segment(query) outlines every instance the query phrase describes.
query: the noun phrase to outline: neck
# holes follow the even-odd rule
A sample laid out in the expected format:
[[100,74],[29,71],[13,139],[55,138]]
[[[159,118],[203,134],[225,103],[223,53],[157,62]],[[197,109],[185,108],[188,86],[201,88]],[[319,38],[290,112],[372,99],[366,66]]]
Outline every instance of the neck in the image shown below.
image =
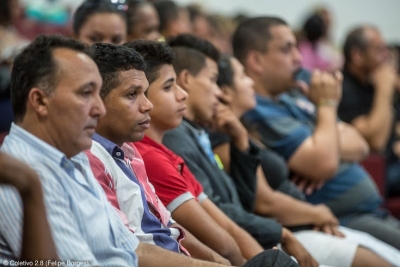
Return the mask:
[[65,154],[68,159],[74,156],[80,152],[73,153],[76,151],[69,151],[70,147],[69,146],[60,142],[52,136],[57,136],[59,133],[52,131],[51,128],[47,128],[45,124],[37,120],[33,120],[31,116],[31,119],[27,113],[22,121],[16,123],[17,125],[36,137],[40,139],[61,152]]
[[237,118],[241,118],[248,110],[243,110],[238,107],[235,106],[230,104],[231,105],[229,105],[232,111]]
[[346,69],[347,71],[355,77],[362,83],[364,84],[368,82],[369,78],[369,73],[366,72],[361,69],[354,66],[355,65],[350,64]]
[[96,131],[96,133],[110,141],[114,143],[119,147],[123,147],[122,146],[124,142],[125,141],[119,140],[118,140],[108,131],[102,128],[97,126]]
[[248,73],[248,76],[253,79],[254,85],[253,87],[256,93],[257,94],[262,96],[271,97],[273,96],[270,92],[267,84],[265,84],[260,76],[252,73]]
[[155,127],[151,126],[145,133],[146,136],[150,138],[154,141],[159,144],[162,144],[162,140],[165,133],[165,131],[163,130],[156,129]]

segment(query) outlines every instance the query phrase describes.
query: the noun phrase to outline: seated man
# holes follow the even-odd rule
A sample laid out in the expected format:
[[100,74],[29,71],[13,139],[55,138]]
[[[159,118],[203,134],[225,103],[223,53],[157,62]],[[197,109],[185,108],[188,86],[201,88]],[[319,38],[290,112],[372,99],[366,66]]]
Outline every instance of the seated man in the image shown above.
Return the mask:
[[240,264],[263,251],[262,247],[246,232],[237,225],[212,203],[204,193],[201,185],[186,167],[182,159],[162,145],[162,138],[166,131],[179,126],[186,108],[185,102],[187,95],[176,83],[176,75],[172,65],[173,59],[173,51],[167,44],[158,42],[135,41],[125,44],[140,53],[146,62],[147,67],[145,73],[149,82],[148,97],[155,107],[148,113],[152,119],[150,127],[145,133],[143,140],[135,144],[144,160],[147,174],[161,200],[172,214],[173,218],[187,229],[201,241],[208,246],[231,261],[232,264]]
[[[12,125],[10,133],[5,139],[1,150],[21,160],[33,168],[39,176],[42,185],[47,215],[59,259],[67,266],[120,266],[206,266],[215,267],[223,265],[193,259],[152,245],[141,243],[124,225],[109,203],[103,191],[93,176],[86,156],[82,151],[90,148],[93,134],[99,118],[105,114],[105,109],[99,94],[102,80],[97,67],[83,44],[74,40],[57,36],[41,36],[25,48],[15,59],[12,72],[12,100],[16,123]],[[22,232],[22,202],[15,188],[0,186],[0,262],[15,260],[21,256]]]
[[[245,74],[243,67],[236,58],[224,55],[219,62],[219,73],[218,84],[221,89],[221,98],[225,104],[218,108],[214,121],[216,125],[221,124],[229,120],[234,122],[236,116],[236,123],[231,123],[230,131],[220,132],[211,132],[210,137],[214,151],[220,158],[224,166],[224,170],[231,174],[237,187],[241,189],[239,193],[242,203],[251,202],[251,210],[260,215],[274,217],[285,226],[299,233],[297,237],[302,239],[302,243],[317,259],[325,257],[324,263],[333,266],[359,266],[363,267],[370,266],[386,266],[389,265],[375,255],[381,255],[383,259],[392,263],[400,262],[400,251],[365,233],[343,227],[338,227],[338,220],[324,204],[313,205],[302,200],[305,199],[300,190],[293,186],[285,188],[286,194],[271,189],[269,182],[276,184],[286,180],[289,173],[285,161],[275,152],[265,148],[259,141],[249,139],[248,143],[252,150],[258,150],[258,157],[251,162],[244,160],[240,154],[245,153],[236,147],[233,135],[231,143],[229,138],[234,132],[238,132],[242,126],[239,120],[242,115],[255,107],[256,103],[252,79]],[[247,177],[253,177],[251,171],[257,171],[257,179],[253,181]],[[258,164],[256,170],[247,167],[252,164]],[[345,234],[345,238],[341,238],[339,230]],[[330,236],[325,234],[339,235],[339,237]],[[316,232],[318,231],[325,232],[326,234]],[[245,134],[243,138],[249,138]]]
[[5,154],[0,152],[0,187],[6,185],[14,186],[19,193],[23,204],[23,232],[21,254],[19,259],[34,263],[47,260],[57,260],[58,256],[55,247],[50,230],[43,199],[43,194],[39,178],[33,170],[21,162]]
[[343,95],[338,110],[339,117],[344,121],[353,125],[361,133],[368,143],[372,151],[377,152],[385,152],[386,160],[386,187],[388,195],[400,195],[400,155],[395,148],[396,132],[394,125],[395,121],[395,117],[393,105],[398,105],[394,100],[395,85],[397,77],[395,69],[389,62],[389,52],[385,43],[378,29],[371,26],[358,27],[351,31],[347,37],[343,48],[345,57],[345,64],[343,72],[344,77],[343,82]]
[[176,58],[173,65],[177,75],[178,84],[188,93],[187,108],[183,121],[179,127],[166,132],[162,141],[164,145],[182,157],[190,170],[201,184],[209,198],[230,218],[249,233],[265,248],[280,242],[286,252],[295,256],[299,260],[300,265],[313,266],[315,261],[297,240],[291,232],[272,219],[262,217],[246,211],[240,202],[236,187],[231,178],[222,170],[217,167],[210,145],[208,137],[204,130],[203,125],[211,123],[219,102],[220,90],[216,83],[218,75],[217,63],[219,56],[218,50],[208,41],[189,35],[180,35],[168,41],[174,51]]
[[263,143],[283,156],[287,162],[291,171],[302,178],[302,183],[306,183],[317,189],[322,182],[322,188],[307,195],[307,200],[314,204],[326,204],[344,226],[366,232],[400,250],[400,222],[380,207],[381,198],[374,183],[366,172],[358,163],[368,152],[368,146],[360,134],[350,125],[337,120],[337,107],[341,94],[341,76],[338,72],[334,75],[318,71],[313,74],[310,87],[307,93],[308,99],[297,91],[292,90],[295,84],[295,75],[300,69],[301,57],[296,46],[296,40],[293,33],[284,21],[278,18],[260,17],[248,20],[240,25],[233,36],[233,46],[236,57],[242,62],[248,75],[254,80],[257,97],[257,107],[245,116],[245,120],[251,131],[256,132]]
[[87,152],[93,173],[102,186],[114,208],[119,209],[127,216],[129,228],[138,237],[140,241],[156,245],[172,251],[189,254],[181,244],[186,245],[190,253],[195,257],[213,261],[227,262],[194,238],[187,232],[170,219],[170,214],[156,195],[152,186],[148,181],[145,172],[138,172],[136,167],[142,160],[134,146],[129,146],[124,142],[132,142],[142,138],[144,130],[149,127],[150,119],[147,111],[152,110],[152,105],[145,96],[148,85],[144,72],[145,64],[140,54],[126,47],[107,44],[95,44],[93,48],[94,54],[93,58],[97,65],[104,82],[101,88],[100,93],[107,109],[107,114],[100,119],[94,135],[91,150]]
[[[99,67],[100,73],[106,82],[102,85],[101,92],[107,111],[107,115],[100,119],[92,145],[91,150],[87,152],[89,156],[93,170],[113,206],[127,215],[129,227],[138,237],[141,241],[154,244],[176,252],[182,252],[179,246],[184,229],[177,224],[170,220],[170,214],[156,196],[153,187],[148,181],[143,161],[135,147],[131,142],[137,141],[141,139],[150,122],[148,113],[152,109],[152,105],[147,99],[145,95],[148,87],[148,83],[144,73],[145,64],[141,56],[134,50],[123,46],[117,46],[105,44],[95,44],[94,49],[94,59]],[[182,242],[188,249],[193,257],[200,257],[229,264],[227,261],[192,237],[189,232],[185,232],[187,237]],[[279,259],[286,258],[282,253]],[[253,260],[259,260],[262,255]],[[275,258],[277,253],[273,252]]]

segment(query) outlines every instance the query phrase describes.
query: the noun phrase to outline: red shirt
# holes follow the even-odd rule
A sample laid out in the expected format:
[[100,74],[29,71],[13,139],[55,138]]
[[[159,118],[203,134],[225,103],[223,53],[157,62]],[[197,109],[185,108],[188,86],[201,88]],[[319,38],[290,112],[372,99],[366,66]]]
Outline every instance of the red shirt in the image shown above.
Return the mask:
[[199,201],[203,200],[208,197],[204,193],[201,185],[187,167],[183,159],[167,148],[163,145],[157,143],[148,137],[146,135],[141,142],[134,143],[144,161],[146,170],[149,180],[154,187],[157,195],[170,212],[171,212],[187,200],[194,198]]

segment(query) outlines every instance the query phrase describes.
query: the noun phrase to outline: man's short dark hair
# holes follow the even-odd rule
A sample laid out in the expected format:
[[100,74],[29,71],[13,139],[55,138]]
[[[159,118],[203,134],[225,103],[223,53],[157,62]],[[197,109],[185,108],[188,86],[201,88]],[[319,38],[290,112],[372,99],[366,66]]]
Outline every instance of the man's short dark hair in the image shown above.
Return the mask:
[[353,49],[358,49],[362,51],[363,51],[367,48],[368,44],[368,42],[367,38],[365,34],[366,29],[369,28],[376,29],[375,27],[371,26],[359,26],[350,31],[345,40],[343,48],[343,52],[345,60],[345,65],[348,65],[351,61],[351,53]]
[[128,3],[128,8],[126,12],[127,16],[128,28],[128,35],[132,35],[133,31],[134,33],[134,28],[136,25],[138,21],[138,12],[142,7],[149,6],[153,6],[153,4],[147,1],[143,0],[128,0],[127,5]]
[[35,87],[39,88],[47,93],[51,93],[55,88],[62,74],[53,55],[53,50],[59,48],[64,48],[73,50],[84,53],[90,56],[86,46],[82,43],[73,39],[55,35],[51,35],[49,36],[39,36],[29,45],[23,49],[19,55],[15,59],[13,65],[11,77],[11,100],[16,121],[21,121],[25,115],[28,96],[31,89]]
[[285,21],[279,18],[275,17],[257,17],[255,18],[251,18],[244,21],[239,25],[233,35],[232,40],[233,52],[236,58],[243,64],[249,52],[253,50],[265,53],[267,48],[266,43],[272,39],[271,31],[271,27],[281,25],[288,25]]
[[172,50],[170,46],[164,42],[160,42],[145,40],[134,40],[136,41],[129,42],[123,45],[134,50],[141,54],[146,64],[146,68],[145,72],[147,80],[150,84],[155,81],[158,77],[158,71],[161,66],[165,64],[172,65],[174,59],[174,55]]
[[168,40],[168,43],[172,48],[175,54],[175,60],[173,64],[175,71],[178,76],[184,69],[188,70],[191,74],[195,76],[204,68],[206,59],[207,57],[211,59],[217,63],[219,59],[220,55],[219,51],[213,44],[206,40],[189,34],[180,34],[179,36],[173,37]]
[[234,73],[231,61],[232,60],[232,56],[224,54],[225,55],[222,55],[218,62],[218,71],[219,75],[218,78],[217,83],[219,87],[226,86],[232,86],[233,84],[234,77]]
[[127,47],[104,43],[97,43],[92,46],[93,54],[93,59],[96,63],[99,69],[100,74],[103,80],[103,84],[100,92],[100,96],[104,99],[112,90],[118,86],[119,82],[119,76],[120,72],[127,71],[133,69],[140,71],[145,71],[145,63],[142,56],[137,52]]
[[181,7],[178,6],[174,1],[166,0],[160,0],[162,1],[157,1],[153,4],[158,14],[160,22],[159,30],[162,34],[167,28],[169,23],[178,19]]

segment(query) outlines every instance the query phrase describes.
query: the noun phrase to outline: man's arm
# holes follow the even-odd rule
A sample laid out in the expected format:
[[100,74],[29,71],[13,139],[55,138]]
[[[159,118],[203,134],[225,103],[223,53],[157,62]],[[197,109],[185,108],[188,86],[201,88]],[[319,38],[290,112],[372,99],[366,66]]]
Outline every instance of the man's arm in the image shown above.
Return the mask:
[[339,122],[338,125],[339,138],[340,152],[340,156],[341,160],[352,162],[359,162],[365,158],[369,153],[369,148],[368,144],[361,134],[351,125],[344,122]]
[[224,265],[231,265],[229,261],[218,254],[210,248],[205,245],[196,238],[190,232],[180,225],[176,223],[171,224],[171,226],[172,227],[183,229],[185,233],[185,239],[183,239],[182,244],[189,252],[193,258],[201,259],[207,261],[220,263]]
[[375,87],[375,94],[370,112],[367,114],[356,117],[351,123],[356,127],[365,138],[370,146],[372,151],[383,151],[385,148],[389,138],[393,120],[393,113],[392,100],[396,79],[395,69],[388,65],[383,65],[375,71],[372,76],[373,83]]
[[49,259],[54,260],[58,259],[58,257],[47,218],[46,211],[43,199],[43,194],[39,178],[34,171],[21,162],[2,153],[0,153],[0,183],[11,185],[17,189],[21,197],[24,208],[23,213],[23,226],[22,249],[20,259],[29,261],[38,260],[44,260]]
[[236,242],[239,247],[242,254],[248,260],[255,256],[263,251],[263,249],[257,241],[248,233],[240,227],[227,216],[210,200],[206,199],[200,204],[213,220],[219,224],[219,226],[226,230]]
[[[185,202],[173,211],[172,214],[173,218],[194,235],[198,237],[199,240],[205,244],[235,265],[242,265],[245,261],[239,248],[238,245],[232,237],[227,233],[228,229],[219,224],[202,208],[203,204],[200,205],[196,200],[192,199]],[[256,250],[254,256],[262,251],[262,247],[261,250]],[[211,202],[208,198],[202,202]]]
[[154,245],[143,243],[141,242],[135,252],[137,253],[139,263],[139,267],[152,267],[156,266],[171,267],[181,266],[200,267],[218,267],[227,266],[222,264],[211,262],[203,261],[192,258],[173,252],[163,249]]
[[306,139],[289,158],[288,163],[290,169],[303,176],[315,181],[324,181],[330,179],[336,174],[340,159],[339,140],[339,136],[337,126],[337,105],[341,95],[341,86],[342,78],[341,74],[336,74],[335,77],[327,73],[315,71],[312,77],[310,89],[307,94],[310,100],[317,105],[316,116],[316,125],[313,134]]
[[260,166],[257,171],[257,189],[255,213],[265,216],[269,216],[279,219],[277,220],[286,226],[313,225],[330,233],[337,233],[336,228],[339,222],[329,209],[324,205],[320,205],[314,206],[305,202],[300,201],[282,193],[281,192],[273,191],[268,184],[264,175],[264,172]]

